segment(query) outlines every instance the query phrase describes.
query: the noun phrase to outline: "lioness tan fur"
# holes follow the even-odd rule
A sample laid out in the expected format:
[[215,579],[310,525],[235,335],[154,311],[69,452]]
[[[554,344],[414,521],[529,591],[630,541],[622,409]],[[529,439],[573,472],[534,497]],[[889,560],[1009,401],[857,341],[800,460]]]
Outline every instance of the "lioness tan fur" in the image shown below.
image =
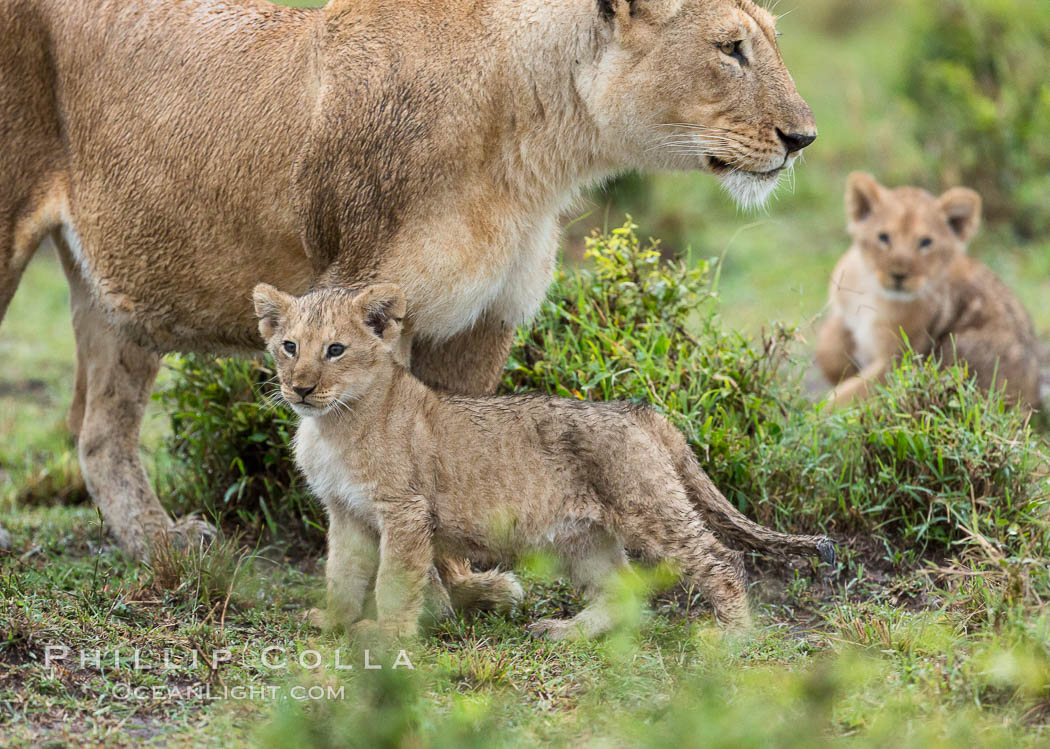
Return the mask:
[[856,173],[848,178],[846,206],[853,244],[834,269],[830,286],[830,315],[820,333],[816,359],[827,378],[836,385],[829,398],[838,407],[864,396],[890,371],[906,339],[917,353],[934,355],[946,362],[965,361],[982,387],[1004,386],[1008,397],[1032,408],[1038,403],[1038,349],[1030,317],[1012,293],[988,268],[966,254],[966,247],[980,225],[981,197],[972,190],[956,187],[937,197],[915,187],[885,188],[868,174]]
[[772,16],[748,0],[334,0],[322,9],[292,9],[253,0],[0,0],[0,134],[0,317],[41,239],[54,238],[70,283],[78,356],[75,395],[70,417],[87,486],[122,547],[145,558],[151,539],[201,527],[175,528],[150,488],[136,448],[142,412],[163,352],[253,351],[260,347],[249,296],[260,280],[297,292],[328,283],[352,287],[381,280],[400,283],[409,302],[404,334],[413,372],[435,386],[466,393],[485,393],[497,384],[514,326],[533,314],[543,297],[554,267],[559,214],[583,186],[625,169],[699,169],[716,175],[741,202],[761,202],[816,133],[812,114],[798,94],[777,50]]
[[685,439],[669,422],[647,406],[620,402],[598,403],[535,395],[472,397],[441,393],[426,386],[400,364],[397,349],[407,303],[401,290],[391,283],[371,286],[357,294],[333,288],[294,298],[262,283],[253,293],[261,331],[276,362],[282,398],[302,417],[295,439],[295,460],[329,512],[328,619],[349,626],[360,616],[363,596],[374,576],[379,629],[388,636],[410,635],[416,631],[426,580],[436,557],[466,556],[484,563],[511,563],[526,550],[548,550],[563,559],[574,581],[592,599],[585,609],[569,621],[539,621],[532,629],[556,639],[600,634],[613,624],[603,585],[627,564],[625,546],[653,560],[670,560],[707,595],[721,624],[737,628],[749,622],[742,558],[719,543],[713,528],[754,548],[834,557],[827,537],[783,535],[752,523],[728,503],[703,472]]

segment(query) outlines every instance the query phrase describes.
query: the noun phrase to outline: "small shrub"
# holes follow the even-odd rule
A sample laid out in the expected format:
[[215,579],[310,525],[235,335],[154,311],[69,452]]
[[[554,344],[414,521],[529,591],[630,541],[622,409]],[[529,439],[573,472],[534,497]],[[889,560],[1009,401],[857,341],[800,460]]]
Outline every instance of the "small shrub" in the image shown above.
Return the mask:
[[947,0],[924,4],[912,33],[912,56],[905,68],[908,72],[903,86],[905,95],[914,103],[919,137],[945,185],[966,184],[982,192],[990,219],[1009,221],[1027,238],[1050,230],[1050,79],[1047,75],[1046,51],[1050,46],[1050,16],[1044,3],[1027,0]]
[[266,364],[251,360],[219,359],[190,355],[170,361],[173,374],[168,385],[157,395],[170,415],[171,433],[166,449],[174,459],[173,474],[166,478],[171,488],[165,493],[176,513],[200,511],[220,524],[267,532],[271,538],[287,539],[309,549],[322,549],[326,524],[321,506],[313,500],[294,465],[290,443],[296,424],[294,416],[282,404],[270,399],[275,373]]
[[787,421],[780,442],[767,444],[757,457],[754,469],[759,488],[765,491],[758,512],[767,522],[805,524],[820,521],[841,531],[874,535],[892,540],[899,560],[912,560],[926,551],[944,554],[961,544],[1046,548],[1047,484],[1039,476],[1046,459],[1024,413],[1005,404],[1000,394],[981,391],[964,366],[940,367],[935,360],[907,354],[875,397],[834,415],[811,409]]

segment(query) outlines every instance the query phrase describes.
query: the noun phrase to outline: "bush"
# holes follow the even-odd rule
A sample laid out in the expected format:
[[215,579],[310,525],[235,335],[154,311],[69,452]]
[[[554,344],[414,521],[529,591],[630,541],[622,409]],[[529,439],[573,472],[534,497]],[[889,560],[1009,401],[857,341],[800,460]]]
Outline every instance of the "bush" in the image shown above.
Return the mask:
[[[794,331],[776,326],[756,343],[723,328],[718,312],[717,279],[710,264],[663,263],[655,241],[642,246],[630,222],[606,234],[595,233],[586,241],[588,267],[559,271],[550,298],[531,327],[518,330],[503,383],[504,391],[537,390],[581,400],[636,399],[652,403],[684,431],[713,480],[738,507],[770,525],[793,531],[827,530],[882,539],[895,562],[911,562],[925,552],[948,553],[960,545],[997,548],[1004,553],[1046,550],[1046,482],[1038,476],[1046,461],[1023,414],[1006,406],[999,395],[981,392],[963,367],[941,368],[932,360],[906,357],[890,381],[869,402],[830,416],[805,398],[791,350]],[[182,465],[176,493],[183,511],[203,506],[211,515],[274,531],[303,530],[307,541],[321,546],[321,511],[309,499],[292,463],[290,440],[294,425],[288,412],[267,402],[262,392],[273,372],[259,363],[187,357],[176,361],[173,381],[162,396],[172,414],[172,450]]]
[[171,359],[172,376],[168,385],[156,396],[169,414],[171,430],[166,449],[174,459],[173,473],[167,478],[171,508],[180,514],[201,511],[220,525],[246,528],[256,533],[265,531],[269,538],[297,542],[310,549],[323,549],[326,524],[322,507],[312,499],[294,464],[290,444],[296,425],[294,414],[270,397],[275,375],[270,362],[188,356]]
[[1050,84],[1045,53],[1050,46],[1050,14],[1043,3],[1026,0],[947,0],[926,4],[912,33],[912,58],[905,67],[904,93],[915,105],[918,136],[926,149],[930,163],[938,168],[944,185],[966,184],[982,192],[990,219],[1008,221],[1027,238],[1050,230]]
[[1047,483],[1039,477],[1046,461],[1024,413],[1004,403],[1000,393],[984,393],[963,366],[941,368],[935,360],[907,354],[884,387],[870,400],[833,415],[812,409],[789,418],[780,441],[762,446],[754,467],[756,490],[762,492],[758,515],[777,525],[822,523],[835,530],[884,538],[892,543],[894,561],[909,561],[928,551],[942,556],[958,545],[990,545],[1015,553],[1028,549],[1047,550]]

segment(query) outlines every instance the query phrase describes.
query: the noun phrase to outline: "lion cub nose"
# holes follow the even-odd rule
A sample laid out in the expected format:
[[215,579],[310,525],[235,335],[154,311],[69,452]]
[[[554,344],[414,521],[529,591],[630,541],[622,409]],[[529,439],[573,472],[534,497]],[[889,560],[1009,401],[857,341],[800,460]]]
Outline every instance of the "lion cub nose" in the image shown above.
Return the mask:
[[907,273],[892,273],[891,276],[896,285],[900,286],[903,282],[903,281],[907,279],[908,275]]
[[316,389],[316,385],[308,387],[296,386],[292,386],[292,390],[303,399],[310,394]]

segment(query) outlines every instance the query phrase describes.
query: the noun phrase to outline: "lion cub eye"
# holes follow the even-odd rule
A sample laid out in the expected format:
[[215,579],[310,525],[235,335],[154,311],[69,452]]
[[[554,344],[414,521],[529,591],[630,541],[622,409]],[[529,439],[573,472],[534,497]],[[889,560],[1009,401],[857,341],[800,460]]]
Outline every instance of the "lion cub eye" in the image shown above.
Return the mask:
[[296,354],[297,348],[296,344],[290,341],[285,341],[282,343],[282,347],[286,354],[294,357]]
[[890,238],[889,234],[885,232],[878,233],[878,240],[884,245],[888,246],[890,243]]
[[919,240],[919,246],[918,244],[920,250],[928,250],[932,246],[933,242],[932,238],[928,237],[924,237]]
[[327,357],[331,359],[337,358],[342,355],[345,351],[345,346],[338,344],[333,344],[328,347],[327,352]]
[[725,41],[718,45],[720,51],[724,54],[737,60],[742,65],[747,65],[747,60],[742,51],[742,40],[736,41]]

